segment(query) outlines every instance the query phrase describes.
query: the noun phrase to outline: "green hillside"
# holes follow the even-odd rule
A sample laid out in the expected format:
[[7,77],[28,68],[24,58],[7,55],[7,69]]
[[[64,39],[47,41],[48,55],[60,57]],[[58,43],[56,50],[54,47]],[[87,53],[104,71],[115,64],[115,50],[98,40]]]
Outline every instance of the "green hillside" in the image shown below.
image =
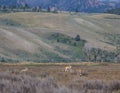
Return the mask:
[[[110,51],[114,51],[116,49],[113,38],[112,35],[119,36],[120,32],[119,30],[120,28],[120,16],[118,15],[106,14],[78,14],[60,13],[56,14],[52,13],[43,13],[23,12],[25,13],[20,12],[18,13],[1,13],[0,16],[0,57],[3,62],[6,61],[26,61],[47,62],[55,62],[60,61],[58,62],[69,61],[79,61],[83,60],[83,47],[87,46],[88,47],[98,48],[102,50]],[[74,38],[78,35],[80,35],[80,40],[78,41]]]

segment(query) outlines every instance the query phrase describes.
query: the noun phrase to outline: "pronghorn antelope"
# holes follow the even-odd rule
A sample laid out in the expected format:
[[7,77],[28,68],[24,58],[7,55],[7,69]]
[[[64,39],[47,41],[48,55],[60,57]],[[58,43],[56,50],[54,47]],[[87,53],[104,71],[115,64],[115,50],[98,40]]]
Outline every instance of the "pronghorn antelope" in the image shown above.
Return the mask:
[[70,66],[66,66],[65,68],[65,72],[72,71],[72,66],[68,65]]
[[24,68],[26,69],[23,69],[19,72],[21,73],[29,71],[28,70],[28,68]]
[[77,71],[76,69],[77,76],[78,74],[81,78],[81,76],[85,76],[89,74],[88,73],[86,70],[82,69],[78,69]]
[[11,73],[9,74],[14,75],[18,75],[19,73],[20,72],[16,69],[9,72]]

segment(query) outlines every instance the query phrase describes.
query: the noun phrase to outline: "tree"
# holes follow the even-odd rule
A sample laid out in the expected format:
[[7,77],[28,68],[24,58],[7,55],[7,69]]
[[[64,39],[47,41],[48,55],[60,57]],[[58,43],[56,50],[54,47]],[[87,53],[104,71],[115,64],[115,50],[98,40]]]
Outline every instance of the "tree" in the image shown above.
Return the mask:
[[41,10],[41,6],[37,6],[32,9],[34,12],[40,12]]
[[101,62],[104,62],[105,56],[105,50],[101,50]]
[[4,4],[2,7],[3,10],[6,10],[7,8]]
[[21,7],[24,11],[29,8],[28,4],[24,3],[23,2]]
[[12,11],[18,7],[14,5],[11,6],[9,6],[11,10]]
[[90,62],[91,60],[91,52],[90,54],[91,49],[86,47],[85,47],[81,50],[83,50],[83,54],[85,58],[84,57],[85,61]]
[[117,47],[116,45],[115,57],[115,61],[119,62],[120,60],[120,45],[118,45]]
[[80,41],[80,35],[77,35],[75,38],[76,41]]
[[41,6],[37,6],[37,12],[40,12],[41,10]]
[[98,61],[98,57],[100,57],[100,55],[101,49],[97,48],[92,48],[91,51],[94,58],[93,61],[96,62]]
[[49,6],[48,5],[47,12],[50,12],[51,10]]

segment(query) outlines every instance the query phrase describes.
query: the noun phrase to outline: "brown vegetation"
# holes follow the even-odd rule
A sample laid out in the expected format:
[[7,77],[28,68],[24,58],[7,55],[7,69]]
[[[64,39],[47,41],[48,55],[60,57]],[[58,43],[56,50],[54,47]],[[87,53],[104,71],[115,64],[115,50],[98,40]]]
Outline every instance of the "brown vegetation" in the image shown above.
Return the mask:
[[[0,93],[33,93],[34,90],[34,93],[77,93],[119,93],[120,89],[120,64],[113,64],[103,63],[99,64],[95,63],[96,64],[88,63],[71,63],[66,65],[72,65],[72,72],[65,72],[64,70],[65,65],[64,63],[58,64],[49,64],[45,63],[47,64],[20,64],[16,65],[6,64],[8,65],[1,64],[0,67]],[[24,69],[24,68],[28,68],[29,70],[24,73],[20,73],[18,72]],[[80,68],[83,71],[81,77],[79,74],[78,76]],[[10,73],[13,72],[15,73]]]

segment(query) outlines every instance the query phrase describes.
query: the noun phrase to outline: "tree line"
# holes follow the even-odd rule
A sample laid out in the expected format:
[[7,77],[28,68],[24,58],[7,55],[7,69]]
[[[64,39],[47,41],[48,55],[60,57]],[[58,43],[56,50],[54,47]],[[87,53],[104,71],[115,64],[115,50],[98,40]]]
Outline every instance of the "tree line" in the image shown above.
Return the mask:
[[0,5],[0,11],[5,12],[50,12],[57,13],[58,11],[57,7],[53,6],[49,6],[45,9],[40,6],[38,6],[30,7],[28,4],[24,3],[24,4],[17,6],[19,5]]

